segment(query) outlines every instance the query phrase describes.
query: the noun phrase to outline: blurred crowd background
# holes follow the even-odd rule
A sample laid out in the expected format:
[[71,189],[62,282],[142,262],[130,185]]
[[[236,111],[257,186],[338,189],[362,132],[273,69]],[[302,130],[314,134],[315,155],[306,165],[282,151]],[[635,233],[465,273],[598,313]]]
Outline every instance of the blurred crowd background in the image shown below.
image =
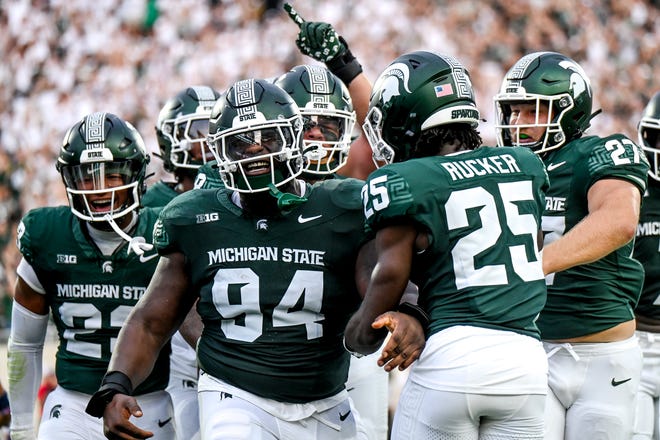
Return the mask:
[[[0,2],[0,216],[0,329],[8,327],[11,290],[19,254],[14,244],[16,224],[25,212],[38,206],[66,204],[66,196],[54,163],[65,131],[84,115],[96,111],[110,111],[134,123],[153,154],[158,152],[154,127],[159,110],[165,101],[187,85],[208,84],[221,91],[232,81],[249,77],[273,78],[295,65],[314,61],[300,55],[294,43],[298,30],[282,9],[280,0],[5,0]],[[330,22],[345,38],[371,80],[397,55],[422,48],[454,55],[469,68],[477,94],[478,104],[485,120],[480,129],[486,144],[494,144],[492,99],[506,70],[524,53],[541,50],[559,51],[579,61],[592,81],[596,108],[604,111],[594,120],[590,133],[603,135],[619,131],[636,140],[636,126],[643,107],[655,91],[659,90],[660,3],[656,0],[290,0],[305,20]],[[152,157],[150,183],[164,177],[159,158]]]

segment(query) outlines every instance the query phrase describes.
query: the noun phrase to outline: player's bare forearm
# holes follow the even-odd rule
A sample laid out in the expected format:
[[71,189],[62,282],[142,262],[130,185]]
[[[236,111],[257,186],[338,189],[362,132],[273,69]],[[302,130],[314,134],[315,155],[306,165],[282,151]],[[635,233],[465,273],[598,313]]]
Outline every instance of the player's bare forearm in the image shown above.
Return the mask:
[[408,225],[396,225],[379,230],[375,240],[375,248],[369,252],[375,252],[377,261],[371,274],[365,297],[359,309],[352,317],[347,325],[345,337],[347,346],[353,350],[365,354],[372,353],[377,350],[386,334],[383,328],[373,328],[372,324],[377,317],[386,312],[396,310],[402,295],[408,283],[414,243],[417,234],[414,228]]
[[379,348],[387,334],[387,326],[374,328],[372,324],[378,316],[386,312],[396,310],[407,281],[406,277],[402,284],[394,269],[388,266],[378,265],[375,270],[363,301],[357,312],[352,316],[347,325],[345,337],[347,346],[352,350],[364,354],[369,354],[374,352]]
[[369,104],[372,85],[369,79],[364,73],[359,73],[348,85],[349,93],[356,112],[356,120],[358,127],[362,127],[369,108]]
[[640,211],[641,195],[638,188],[629,182],[613,179],[604,179],[595,183],[588,192],[589,214],[581,221],[559,239],[545,246],[543,252],[543,267],[546,274],[565,270],[578,265],[590,263],[604,257],[633,239],[636,231]]
[[112,356],[108,371],[121,371],[129,377],[134,387],[140,383],[148,376],[161,349],[180,325],[196,298],[186,294],[189,287],[189,279],[185,269],[185,260],[182,254],[176,253],[161,257],[155,273],[144,295],[139,301],[127,319],[119,334],[117,343]]
[[201,335],[203,328],[203,323],[200,316],[197,311],[194,305],[190,310],[188,314],[179,328],[179,332],[180,332],[184,339],[191,347],[196,348],[197,341]]
[[352,142],[346,164],[337,171],[337,174],[347,177],[351,177],[364,180],[368,177],[370,173],[376,169],[375,163],[372,158],[372,150],[363,132],[356,140]]

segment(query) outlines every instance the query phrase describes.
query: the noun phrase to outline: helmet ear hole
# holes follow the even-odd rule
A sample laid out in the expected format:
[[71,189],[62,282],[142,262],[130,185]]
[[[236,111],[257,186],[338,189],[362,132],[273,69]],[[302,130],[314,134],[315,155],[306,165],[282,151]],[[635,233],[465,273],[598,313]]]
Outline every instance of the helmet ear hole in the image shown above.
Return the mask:
[[127,148],[128,146],[132,144],[132,140],[128,139],[129,138],[124,138],[122,142],[120,144],[118,148],[123,149]]

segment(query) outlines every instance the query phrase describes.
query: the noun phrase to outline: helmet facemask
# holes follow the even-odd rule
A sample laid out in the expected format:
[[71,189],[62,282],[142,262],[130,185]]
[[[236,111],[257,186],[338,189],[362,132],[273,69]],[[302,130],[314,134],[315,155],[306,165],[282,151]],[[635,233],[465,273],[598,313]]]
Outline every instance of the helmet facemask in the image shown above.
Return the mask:
[[[303,146],[303,154],[306,159],[305,171],[317,175],[326,175],[333,174],[346,164],[351,143],[351,136],[355,121],[355,113],[338,110],[309,113],[301,109],[304,123]],[[315,138],[311,136],[320,134],[322,138]]]
[[660,92],[658,90],[646,105],[637,128],[638,134],[638,143],[645,153],[650,164],[650,168],[648,174],[649,178],[660,183],[660,147],[659,143],[660,139]]
[[376,167],[379,168],[383,166],[394,162],[395,154],[394,148],[387,144],[382,137],[383,119],[381,110],[377,107],[372,107],[367,113],[363,127],[363,131],[372,149],[372,159]]
[[[303,160],[301,152],[298,147],[302,131],[301,117],[297,116],[293,118],[267,122],[245,128],[224,130],[209,137],[212,152],[217,160],[221,176],[226,187],[235,191],[250,193],[268,191],[270,184],[279,187],[292,180],[303,172]],[[250,148],[263,148],[263,152],[255,156],[250,154]]]
[[98,222],[107,221],[109,216],[113,219],[118,219],[139,208],[142,181],[143,165],[135,161],[123,160],[108,162],[92,162],[75,165],[62,166],[61,171],[71,209],[74,215],[86,221]]
[[658,144],[660,140],[660,120],[652,117],[645,117],[640,120],[638,131],[638,142],[646,154],[650,164],[649,177],[660,183],[660,149]]
[[180,116],[174,119],[170,119],[164,120],[161,126],[162,135],[171,143],[171,147],[169,159],[172,165],[176,168],[180,168],[196,170],[202,165],[214,159],[207,142],[210,111],[203,113],[197,112],[197,113]]
[[[567,136],[562,127],[562,118],[574,107],[572,98],[567,94],[552,96],[547,96],[532,94],[499,94],[495,97],[496,125],[497,142],[499,146],[520,146],[529,148],[539,154],[559,148],[567,142]],[[511,106],[517,104],[531,104],[536,109],[533,123],[519,124],[511,122],[512,111]],[[526,142],[527,135],[521,132],[525,129],[537,128],[542,126],[545,130],[544,135],[534,142]]]

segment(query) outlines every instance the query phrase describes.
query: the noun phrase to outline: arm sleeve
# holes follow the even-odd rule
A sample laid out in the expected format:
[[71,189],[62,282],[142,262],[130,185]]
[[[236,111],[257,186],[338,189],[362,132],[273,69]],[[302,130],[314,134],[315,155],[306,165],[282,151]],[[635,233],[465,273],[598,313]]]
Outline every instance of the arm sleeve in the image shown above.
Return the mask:
[[37,393],[42,374],[42,358],[44,341],[48,322],[48,315],[35,314],[15,301],[12,310],[12,322],[8,347],[8,364],[9,380],[8,391],[12,416],[10,425],[12,439],[18,440],[35,438],[33,417]]

